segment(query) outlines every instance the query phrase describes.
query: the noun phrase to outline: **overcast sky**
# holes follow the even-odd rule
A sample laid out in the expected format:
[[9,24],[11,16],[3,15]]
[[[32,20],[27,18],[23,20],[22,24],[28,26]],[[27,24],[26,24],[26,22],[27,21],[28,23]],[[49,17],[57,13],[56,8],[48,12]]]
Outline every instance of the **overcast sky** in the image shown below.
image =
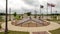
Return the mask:
[[[59,10],[60,12],[60,0],[8,0],[8,8],[11,8],[12,14],[13,12],[22,13],[26,12],[31,11],[33,14],[35,9],[36,10],[38,14],[40,12],[39,8],[40,10],[39,6],[42,5],[45,7],[42,9],[42,13],[46,13],[47,12],[46,8],[47,10],[47,3],[51,3],[57,5],[53,8],[52,12],[53,10],[53,14],[55,11],[59,11],[57,12],[60,13]],[[6,4],[5,0],[0,0],[0,12],[6,12],[4,11],[5,9],[5,2]],[[50,12],[47,13],[51,13],[51,10],[49,6],[48,9],[49,7],[48,11]]]

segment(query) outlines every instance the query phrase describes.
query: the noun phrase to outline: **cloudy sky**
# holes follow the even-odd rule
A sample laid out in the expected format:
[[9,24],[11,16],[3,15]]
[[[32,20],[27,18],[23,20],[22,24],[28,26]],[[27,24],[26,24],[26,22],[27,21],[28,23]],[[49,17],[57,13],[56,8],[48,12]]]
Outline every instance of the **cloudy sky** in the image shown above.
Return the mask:
[[[36,9],[37,13],[41,12],[40,11],[40,8],[38,7],[41,5],[45,6],[43,7],[45,8],[41,9],[42,12],[40,13],[47,13],[47,3],[51,3],[56,5],[57,6],[53,7],[53,11],[52,9],[53,13],[55,13],[55,11],[59,11],[57,12],[60,13],[59,10],[60,12],[60,0],[8,0],[8,8],[12,8],[11,9],[12,12],[10,13],[16,12],[20,14],[21,13],[27,12],[31,11],[33,14]],[[6,1],[5,3],[6,0],[0,0],[0,12],[6,12],[4,11],[5,9],[5,5]],[[49,7],[48,6],[49,10],[48,8],[48,13],[51,13],[51,8]]]

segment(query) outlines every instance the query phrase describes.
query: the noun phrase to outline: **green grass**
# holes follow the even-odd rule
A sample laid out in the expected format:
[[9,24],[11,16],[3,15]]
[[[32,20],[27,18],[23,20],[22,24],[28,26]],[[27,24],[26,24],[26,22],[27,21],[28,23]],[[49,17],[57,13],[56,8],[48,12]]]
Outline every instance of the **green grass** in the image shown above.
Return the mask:
[[59,20],[52,18],[54,19],[47,19],[45,20],[50,21],[60,24],[60,19],[57,19]]
[[60,21],[51,21],[59,24],[60,24]]
[[60,34],[60,28],[55,30],[49,31],[53,34]]
[[[9,31],[8,34],[29,34],[29,32],[25,32],[15,31]],[[4,34],[4,32],[0,32],[0,34]]]

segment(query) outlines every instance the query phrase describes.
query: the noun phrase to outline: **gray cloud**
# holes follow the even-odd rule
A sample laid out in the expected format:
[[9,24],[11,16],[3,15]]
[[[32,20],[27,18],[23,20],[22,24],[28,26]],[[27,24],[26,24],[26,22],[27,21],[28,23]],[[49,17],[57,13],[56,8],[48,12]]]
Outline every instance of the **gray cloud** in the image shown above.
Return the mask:
[[[33,10],[32,8],[30,9],[29,10],[30,7],[27,8],[26,6],[23,7],[23,6],[19,8],[19,7],[16,6],[20,6],[18,1],[17,0],[18,4],[17,5],[13,5],[13,3],[11,6],[15,7],[13,8],[17,7],[17,9],[12,9],[12,14],[13,12],[22,13],[31,11],[33,14],[35,9],[36,9],[38,14],[40,10],[39,6],[40,4],[44,6],[44,10],[43,8],[42,13],[47,13],[46,7],[47,9],[47,3],[52,3],[56,5],[56,7],[54,7],[53,14],[54,12],[54,11],[58,11],[59,14],[60,12],[60,0],[49,0],[41,2],[37,0],[23,0],[23,1],[25,4],[24,5],[26,4],[33,7],[34,6]],[[48,11],[50,12],[48,13],[51,13],[50,7]],[[21,3],[20,3],[21,5],[23,4]],[[2,0],[4,1],[6,0]],[[21,0],[19,0],[19,1],[20,1]],[[16,1],[15,0],[15,2],[16,2]],[[14,4],[15,4],[15,3],[14,2]],[[9,4],[9,6],[10,6],[10,5]]]
[[26,4],[34,6],[38,6],[39,4],[38,0],[23,0]]

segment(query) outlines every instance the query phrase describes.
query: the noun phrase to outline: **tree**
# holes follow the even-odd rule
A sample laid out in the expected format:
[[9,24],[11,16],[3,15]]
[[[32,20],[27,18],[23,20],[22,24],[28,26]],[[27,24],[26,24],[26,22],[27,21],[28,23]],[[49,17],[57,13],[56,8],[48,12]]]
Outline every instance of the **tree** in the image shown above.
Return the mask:
[[4,13],[0,13],[0,15],[7,15]]
[[0,30],[2,28],[0,23]]
[[21,16],[17,15],[15,18],[15,19],[20,20],[21,18]]
[[29,17],[31,14],[31,12],[26,13]]
[[31,14],[31,12],[27,12],[29,13],[25,13],[29,16],[30,16],[29,18],[31,19]]
[[21,17],[20,15],[19,18]]
[[13,15],[14,15],[15,18],[17,15],[16,11]]

